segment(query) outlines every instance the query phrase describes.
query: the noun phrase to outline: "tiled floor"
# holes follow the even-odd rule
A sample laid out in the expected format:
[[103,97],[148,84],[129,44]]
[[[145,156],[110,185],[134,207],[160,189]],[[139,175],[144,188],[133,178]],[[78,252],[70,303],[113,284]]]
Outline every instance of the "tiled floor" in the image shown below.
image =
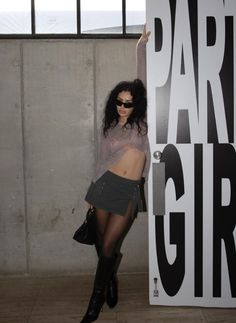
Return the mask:
[[[88,300],[92,286],[92,276],[72,276],[70,277],[38,278],[0,278],[0,323],[79,323],[87,307]],[[227,322],[231,323],[236,322],[236,309],[212,309],[188,307],[174,307],[152,306],[148,305],[148,276],[145,274],[121,274],[119,278],[120,299],[118,304],[115,309],[110,309],[105,305],[102,313],[101,313],[97,322],[142,323],[203,323],[207,322],[211,323],[215,322],[220,323]]]

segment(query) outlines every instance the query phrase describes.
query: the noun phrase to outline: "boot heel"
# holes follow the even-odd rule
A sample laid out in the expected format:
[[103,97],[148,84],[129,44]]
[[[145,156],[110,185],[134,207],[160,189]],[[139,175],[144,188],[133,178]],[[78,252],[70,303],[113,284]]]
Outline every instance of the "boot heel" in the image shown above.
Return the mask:
[[108,283],[107,288],[106,298],[106,302],[109,308],[113,308],[117,305],[118,301],[118,283],[117,278],[114,274]]

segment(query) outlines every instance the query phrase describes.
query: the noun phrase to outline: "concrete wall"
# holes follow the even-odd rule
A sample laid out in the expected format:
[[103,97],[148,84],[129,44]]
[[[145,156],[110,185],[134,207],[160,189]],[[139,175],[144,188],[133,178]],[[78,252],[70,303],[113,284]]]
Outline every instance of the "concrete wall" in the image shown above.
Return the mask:
[[[93,272],[96,261],[96,255],[93,247],[81,245],[72,240],[73,233],[84,218],[86,207],[84,196],[91,179],[96,151],[96,139],[105,99],[111,88],[120,80],[136,78],[135,55],[136,40],[0,40],[0,274],[61,274]],[[132,228],[124,243],[122,251],[124,255],[120,271],[147,271],[148,266],[147,229],[147,215],[141,213]]]

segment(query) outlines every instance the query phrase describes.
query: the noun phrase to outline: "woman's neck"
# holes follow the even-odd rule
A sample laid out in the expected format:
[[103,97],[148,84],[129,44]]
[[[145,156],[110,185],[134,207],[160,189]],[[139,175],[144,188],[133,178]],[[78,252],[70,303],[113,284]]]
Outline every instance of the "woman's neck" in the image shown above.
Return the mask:
[[119,124],[122,125],[126,124],[127,120],[127,118],[124,118],[120,117],[119,120]]

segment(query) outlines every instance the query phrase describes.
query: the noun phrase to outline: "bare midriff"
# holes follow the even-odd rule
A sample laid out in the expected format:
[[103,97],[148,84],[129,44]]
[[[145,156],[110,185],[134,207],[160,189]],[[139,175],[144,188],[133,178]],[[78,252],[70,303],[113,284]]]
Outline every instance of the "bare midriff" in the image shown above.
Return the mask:
[[109,168],[109,172],[110,171],[119,176],[129,179],[134,180],[138,180],[141,178],[145,162],[145,153],[135,148],[131,148],[133,149],[128,149],[123,155],[120,160],[119,160]]

